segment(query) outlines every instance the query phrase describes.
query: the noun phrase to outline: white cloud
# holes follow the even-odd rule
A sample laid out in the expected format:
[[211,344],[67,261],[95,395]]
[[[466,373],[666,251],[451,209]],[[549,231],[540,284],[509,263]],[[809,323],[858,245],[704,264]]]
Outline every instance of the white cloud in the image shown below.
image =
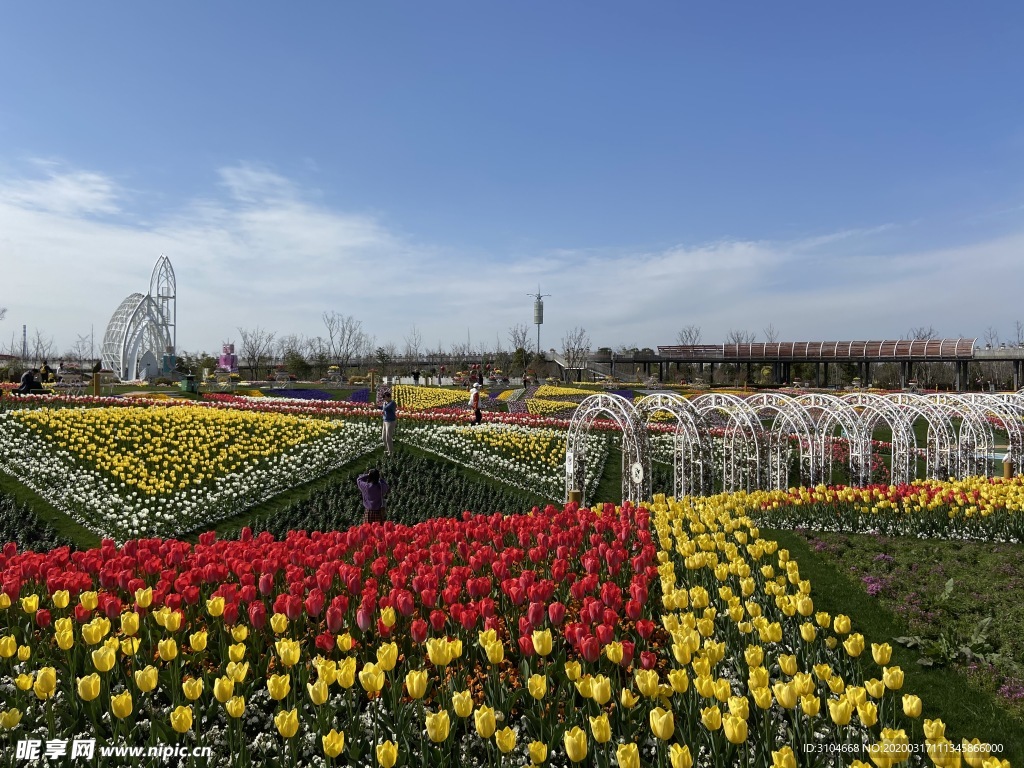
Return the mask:
[[178,277],[178,341],[181,348],[214,350],[241,327],[262,326],[282,333],[321,334],[324,310],[355,315],[378,340],[399,343],[415,323],[428,346],[466,339],[505,343],[509,325],[532,322],[532,293],[538,285],[548,295],[541,345],[553,348],[572,326],[586,327],[595,346],[672,344],[680,326],[701,325],[706,342],[721,341],[731,328],[759,332],[771,322],[784,340],[896,338],[912,326],[933,325],[942,335],[979,335],[990,325],[1008,330],[1018,317],[1015,274],[1024,234],[993,238],[954,248],[885,253],[885,237],[893,225],[819,235],[790,242],[728,240],[656,250],[552,250],[498,258],[448,250],[441,243],[425,244],[394,233],[373,216],[334,210],[312,202],[313,194],[271,170],[250,164],[220,169],[218,187],[202,199],[187,201],[145,227],[133,222],[122,201],[130,198],[114,180],[100,173],[45,164],[27,178],[0,178],[0,305],[10,309],[0,328],[0,347],[25,323],[54,336],[62,350],[93,325],[99,338],[112,311],[128,293],[146,290],[152,264],[161,253],[169,255]]

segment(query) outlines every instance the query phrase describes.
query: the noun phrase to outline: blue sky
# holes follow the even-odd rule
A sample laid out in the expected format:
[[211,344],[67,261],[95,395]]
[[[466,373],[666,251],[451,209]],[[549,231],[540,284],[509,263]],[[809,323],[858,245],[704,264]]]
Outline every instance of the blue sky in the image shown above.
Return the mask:
[[0,326],[0,348],[25,324],[66,348],[93,326],[98,336],[124,295],[145,289],[154,259],[166,252],[179,275],[179,347],[212,350],[255,324],[286,334],[321,335],[324,310],[355,315],[378,340],[401,343],[414,323],[428,345],[506,340],[509,325],[532,322],[530,290],[551,292],[541,344],[554,347],[573,326],[586,327],[595,346],[667,344],[683,325],[699,325],[707,342],[773,325],[783,340],[891,338],[930,324],[942,335],[982,336],[991,326],[1006,340],[1021,319],[1019,265],[1024,248],[1023,10],[1014,3],[713,4],[592,2],[269,3],[67,3],[5,5],[0,33],[0,301],[9,311]]

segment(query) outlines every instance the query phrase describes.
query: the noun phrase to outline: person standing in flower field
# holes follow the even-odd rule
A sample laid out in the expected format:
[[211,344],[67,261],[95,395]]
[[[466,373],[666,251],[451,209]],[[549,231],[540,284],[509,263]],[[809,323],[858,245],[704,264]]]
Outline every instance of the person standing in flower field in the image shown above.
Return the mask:
[[383,402],[381,406],[383,419],[382,432],[382,438],[386,453],[390,456],[393,450],[393,439],[397,418],[397,405],[392,398],[390,390],[386,390],[383,394]]
[[480,407],[480,389],[479,384],[474,383],[471,389],[469,403],[474,412],[474,425],[479,425],[482,420],[482,413]]
[[372,468],[357,478],[357,485],[361,493],[364,507],[363,523],[383,523],[386,511],[386,502],[389,492],[389,484],[381,477],[378,468]]

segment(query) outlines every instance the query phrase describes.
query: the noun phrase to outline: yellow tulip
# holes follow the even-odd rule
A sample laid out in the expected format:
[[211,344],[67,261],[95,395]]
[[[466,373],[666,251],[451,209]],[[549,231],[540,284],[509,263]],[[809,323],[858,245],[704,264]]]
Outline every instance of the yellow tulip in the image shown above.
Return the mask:
[[323,750],[326,756],[330,758],[336,758],[343,751],[345,739],[343,732],[339,733],[333,727],[330,732],[321,737]]
[[[193,652],[201,652],[206,649],[208,637],[206,631],[200,631],[190,635],[189,640],[189,644]],[[231,659],[237,661],[241,659]]]
[[539,674],[533,674],[528,680],[527,686],[530,694],[534,699],[539,700],[545,696],[547,691],[547,678]]
[[469,690],[467,690],[453,693],[453,708],[457,716],[461,718],[466,718],[473,712],[473,699]]
[[[649,713],[649,722],[651,730],[658,739],[665,740],[671,738],[675,730],[674,716],[671,709],[666,710],[660,707],[657,707]],[[713,708],[717,711],[717,707]]]
[[925,737],[929,739],[942,739],[945,735],[945,723],[940,719],[931,720],[929,719],[925,719],[923,725]]
[[865,702],[862,704],[858,704],[856,709],[862,724],[869,728],[877,723],[877,706],[872,702]]
[[95,672],[89,675],[78,679],[77,684],[77,692],[80,698],[85,701],[92,701],[98,697],[100,690],[100,678]]
[[761,666],[763,659],[763,650],[760,646],[752,645],[748,645],[743,653],[748,666],[752,668]]
[[589,719],[592,733],[595,741],[600,744],[606,743],[611,737],[611,730],[609,721],[606,714],[602,714],[597,717],[590,717]]
[[828,704],[830,716],[833,722],[837,725],[848,725],[852,716],[853,706],[847,697],[839,699],[828,699]]
[[920,716],[922,711],[922,701],[917,695],[905,694],[902,698],[903,711],[905,715],[912,718],[916,718]]
[[133,611],[129,611],[121,614],[120,619],[121,630],[126,636],[134,636],[138,631],[140,623],[139,615]]
[[746,741],[748,733],[746,720],[730,713],[725,715],[722,722],[724,732],[728,741],[733,744],[740,744]]
[[777,751],[772,751],[772,768],[797,768],[796,756],[792,748],[788,745]]
[[227,675],[236,683],[240,683],[244,681],[249,668],[249,662],[229,662],[227,665],[225,670]]
[[849,656],[856,658],[864,651],[864,638],[859,632],[851,635],[843,642],[843,646]]
[[37,698],[49,698],[57,686],[57,672],[51,667],[43,667],[36,675],[36,682],[32,684],[32,689],[35,693]]
[[165,618],[164,625],[165,628],[172,633],[178,631],[181,627],[183,615],[178,611],[172,611],[167,614]]
[[270,623],[273,630],[277,634],[281,634],[286,631],[288,624],[288,619],[284,614],[276,613],[272,615]]
[[243,696],[234,696],[225,703],[225,709],[229,716],[236,719],[241,717],[244,712],[245,706],[245,701]]
[[617,747],[616,752],[616,759],[620,768],[640,768],[639,750],[637,744],[622,744]]
[[617,641],[615,641],[606,645],[604,651],[606,658],[614,664],[619,664],[623,657],[623,647],[621,643]]
[[319,706],[325,703],[328,698],[329,693],[328,686],[323,680],[319,680],[314,684],[307,683],[307,691],[311,701],[314,705]]
[[[716,705],[701,710],[701,721],[708,730],[713,731],[717,730],[721,727],[722,721],[722,716],[719,707]],[[651,714],[652,722],[654,717],[654,710]]]
[[58,646],[61,650],[68,651],[74,644],[74,635],[72,631],[58,631],[56,634],[56,638]]
[[659,683],[658,674],[655,670],[638,670],[635,674],[634,678],[639,692],[644,696],[650,698],[657,696]]
[[421,699],[425,694],[428,682],[428,673],[424,670],[411,670],[406,674],[405,681],[406,688],[411,698],[416,699]]
[[636,706],[640,699],[640,698],[624,687],[620,693],[620,702],[624,708],[631,709]]
[[378,763],[384,768],[393,768],[397,760],[398,754],[398,748],[396,744],[388,740],[376,746],[376,755]]
[[177,657],[177,646],[175,641],[172,637],[158,642],[158,654],[163,661],[170,661]]
[[378,666],[385,672],[391,671],[397,663],[398,653],[398,648],[396,643],[392,642],[383,645],[378,648],[376,653]]
[[730,713],[745,720],[749,717],[749,698],[741,696],[731,696],[728,700],[728,705]]
[[381,621],[387,628],[393,627],[397,619],[396,613],[394,607],[388,606],[381,611]]
[[864,681],[864,687],[869,695],[873,698],[881,698],[885,691],[885,686],[882,680],[874,679]]
[[339,685],[346,690],[354,685],[356,672],[356,661],[355,657],[346,657],[343,661],[338,664],[336,678]]
[[170,718],[171,723],[174,730],[179,733],[185,733],[191,729],[193,721],[193,715],[191,706],[178,706],[172,712]]
[[593,679],[591,698],[601,707],[611,699],[611,680],[603,675],[596,675]]
[[119,719],[124,719],[131,715],[133,708],[133,700],[130,691],[126,690],[122,693],[110,697],[111,712]]
[[446,740],[450,731],[450,720],[448,712],[445,708],[436,713],[428,711],[425,718],[426,729],[429,737],[434,743],[439,743]]
[[542,765],[546,761],[548,753],[547,745],[543,742],[539,741],[534,741],[529,744],[528,750],[530,758],[532,764],[536,766]]
[[784,674],[791,676],[795,675],[797,671],[797,660],[795,655],[779,655],[778,660],[781,669]]
[[299,723],[298,718],[297,709],[282,710],[277,713],[274,718],[274,722],[280,735],[286,739],[294,737],[297,732]]
[[489,664],[493,665],[499,665],[504,659],[504,646],[500,641],[496,641],[488,644],[485,649]]
[[772,688],[776,699],[781,706],[786,709],[791,709],[795,707],[798,695],[795,686],[791,683],[784,683],[778,682]]
[[51,600],[54,606],[59,609],[64,609],[69,605],[70,599],[70,594],[68,590],[56,590],[51,597]]
[[344,653],[350,651],[353,646],[354,640],[348,632],[340,635],[336,636],[336,645],[338,649]]
[[[239,643],[228,646],[229,658],[231,662],[240,662],[244,659],[246,651],[246,647],[244,643]],[[288,667],[292,665],[284,665]]]
[[688,746],[675,743],[671,745],[669,752],[669,757],[672,768],[692,768],[693,763],[691,754]]
[[813,643],[817,637],[817,628],[810,622],[805,622],[801,625],[800,630],[801,638],[808,643]]
[[232,627],[231,634],[233,639],[237,642],[244,642],[248,636],[248,627],[243,624],[237,624]]
[[194,701],[199,698],[203,691],[204,687],[204,681],[200,678],[188,678],[182,682],[183,691],[187,699]]
[[850,617],[840,614],[835,617],[833,625],[834,631],[838,634],[848,634],[851,630],[851,622]]
[[20,674],[15,680],[16,686],[22,691],[27,691],[32,689],[34,684],[34,678],[32,674]]
[[100,642],[105,634],[102,625],[92,621],[82,625],[82,636],[88,645],[94,645]]
[[270,696],[275,700],[279,701],[289,694],[290,690],[290,675],[286,673],[279,675],[271,675],[267,680],[267,686]]
[[570,681],[575,682],[579,680],[582,674],[581,666],[579,662],[575,661],[567,661],[564,666],[565,672],[567,677]]
[[532,636],[533,647],[537,654],[543,657],[547,656],[552,652],[553,644],[552,634],[550,629],[538,630],[533,631]]
[[496,745],[501,752],[506,754],[512,751],[515,747],[517,739],[515,731],[511,727],[507,727],[500,730],[496,731],[494,736]]
[[23,611],[28,614],[33,614],[38,611],[39,603],[39,595],[33,594],[21,598],[20,603]]
[[220,703],[225,704],[234,694],[234,681],[228,676],[223,676],[215,679],[214,684],[213,691],[215,699]]
[[586,733],[577,726],[565,732],[563,736],[564,747],[569,758],[572,762],[581,762],[586,758],[588,749]]
[[452,661],[451,648],[448,642],[442,638],[428,638],[426,642],[427,655],[429,660],[434,666],[444,668]]
[[296,641],[283,638],[276,641],[275,648],[282,663],[286,667],[294,666],[299,661],[301,654],[300,644]]
[[207,611],[211,617],[218,617],[222,615],[225,607],[225,599],[221,596],[217,596],[207,599],[206,603]]
[[158,672],[156,668],[150,665],[140,670],[135,671],[134,677],[137,687],[143,692],[149,692],[155,689],[158,681]]
[[871,646],[872,656],[876,664],[880,666],[884,666],[888,664],[891,658],[892,648],[888,643],[882,644],[872,643]]
[[366,663],[358,675],[361,684],[365,691],[369,693],[376,693],[382,690],[385,680],[385,672],[375,664],[371,663]]
[[899,666],[887,667],[883,669],[883,680],[885,687],[891,690],[898,690],[902,688],[904,681],[904,674],[902,670]]
[[474,712],[475,727],[479,736],[484,739],[488,739],[494,734],[496,727],[495,711],[489,706],[483,705]]

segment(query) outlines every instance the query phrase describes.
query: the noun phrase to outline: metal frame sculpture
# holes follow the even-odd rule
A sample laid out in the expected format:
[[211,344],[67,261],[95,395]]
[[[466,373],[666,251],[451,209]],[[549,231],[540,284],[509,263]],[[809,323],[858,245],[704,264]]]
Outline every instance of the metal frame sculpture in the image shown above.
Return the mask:
[[721,475],[724,490],[728,492],[743,490],[749,491],[760,487],[762,480],[763,430],[743,400],[737,396],[721,393],[709,393],[695,398],[691,403],[701,419],[709,423],[714,416],[724,417]]
[[[947,409],[939,407],[927,396],[914,393],[893,393],[884,396],[890,401],[901,407],[908,415],[910,430],[917,418],[923,418],[927,425],[925,454],[926,464],[926,476],[931,479],[946,479],[957,465],[957,442],[956,431]],[[916,477],[916,461],[913,461],[912,477]]]
[[[969,402],[985,410],[987,416],[994,416],[1007,431],[1010,453],[1018,462],[1024,453],[1024,403],[1015,395],[999,395],[987,393],[962,393],[957,396],[964,402]],[[991,476],[1002,473],[1000,468],[997,473],[994,456],[990,452],[986,457],[986,475]]]
[[586,443],[584,436],[598,416],[605,415],[611,418],[622,432],[622,498],[638,505],[650,497],[650,477],[651,471],[647,431],[632,403],[618,395],[601,393],[587,397],[577,408],[572,417],[566,439],[566,501],[571,490],[576,490],[585,495]]
[[[848,475],[852,484],[866,485],[870,479],[872,448],[870,432],[866,434],[855,407],[833,395],[818,393],[809,393],[795,397],[795,403],[804,408],[815,427],[815,445],[819,458],[818,466],[821,480],[831,484],[834,465],[833,440],[846,438],[848,447]],[[837,428],[841,430],[841,436],[834,435]]]
[[[989,468],[989,456],[993,454],[995,447],[994,435],[991,423],[987,420],[987,412],[975,403],[957,396],[938,393],[924,396],[946,412],[956,434],[956,451],[951,476],[961,478],[973,475],[987,475]],[[960,419],[960,428],[956,429],[955,422]]]
[[176,347],[176,283],[173,269],[166,256],[161,255],[155,265],[151,276],[149,294],[133,293],[122,302],[109,320],[104,336],[101,351],[102,364],[123,381],[167,372],[168,357],[172,362]]
[[645,434],[655,413],[664,412],[675,418],[676,424],[673,436],[673,496],[678,499],[686,495],[702,495],[708,492],[711,486],[710,468],[710,457],[698,416],[687,399],[675,394],[657,393],[643,397],[634,407],[641,418]]
[[760,393],[747,399],[746,404],[757,421],[763,423],[765,413],[769,414],[771,428],[767,430],[768,479],[770,488],[784,489],[789,487],[789,459],[793,452],[791,437],[796,437],[799,453],[799,473],[802,484],[813,485],[817,482],[820,464],[815,449],[815,423],[806,410],[792,398],[774,393]]
[[[917,440],[913,428],[913,418],[906,419],[905,410],[883,396],[866,393],[851,393],[840,398],[857,408],[866,433],[872,435],[880,420],[889,426],[892,436],[891,462],[890,466],[891,480],[894,484],[909,483],[916,475]],[[873,454],[873,445],[869,444],[869,449]],[[868,466],[870,466],[870,452],[868,456]]]

